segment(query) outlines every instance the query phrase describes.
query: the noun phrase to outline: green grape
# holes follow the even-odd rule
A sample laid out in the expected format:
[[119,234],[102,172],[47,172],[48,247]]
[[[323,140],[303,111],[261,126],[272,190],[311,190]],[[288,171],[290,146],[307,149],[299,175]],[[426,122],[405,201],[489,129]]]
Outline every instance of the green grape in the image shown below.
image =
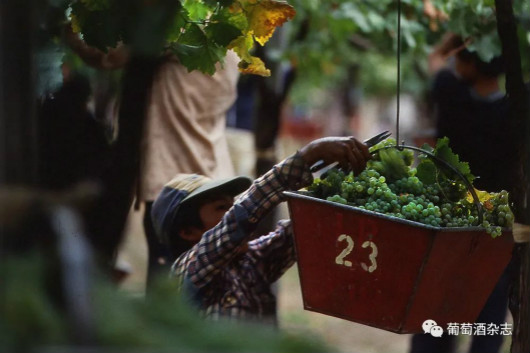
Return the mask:
[[393,216],[398,218],[405,219],[436,227],[481,227],[493,237],[502,235],[502,227],[511,227],[514,221],[514,217],[508,203],[508,194],[505,190],[495,194],[490,194],[488,201],[493,207],[488,206],[483,215],[483,223],[479,224],[478,212],[473,203],[467,201],[465,197],[467,190],[459,183],[448,179],[432,185],[425,185],[416,175],[416,169],[408,167],[408,176],[393,178],[384,174],[384,169],[378,170],[373,169],[370,166],[356,176],[352,173],[346,174],[338,169],[331,169],[323,179],[315,178],[313,184],[307,188],[314,196],[331,201]]

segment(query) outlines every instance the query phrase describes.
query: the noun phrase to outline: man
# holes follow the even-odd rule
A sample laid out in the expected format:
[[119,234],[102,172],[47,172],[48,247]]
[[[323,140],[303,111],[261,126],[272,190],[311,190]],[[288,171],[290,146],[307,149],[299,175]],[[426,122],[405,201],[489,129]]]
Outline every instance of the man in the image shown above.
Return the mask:
[[217,182],[198,175],[179,175],[165,186],[153,205],[152,211],[153,221],[158,235],[170,248],[176,258],[172,268],[172,274],[178,281],[181,289],[188,295],[206,317],[217,319],[221,317],[237,319],[258,320],[262,322],[274,322],[275,298],[270,289],[270,284],[276,281],[295,261],[291,222],[283,219],[270,234],[253,239],[253,233],[259,221],[272,209],[284,199],[283,191],[299,189],[310,184],[312,179],[309,167],[321,159],[329,164],[337,160],[342,168],[358,173],[363,170],[370,155],[366,146],[351,137],[338,138],[325,138],[314,141],[274,167],[250,186],[234,203],[232,198],[250,185],[250,180],[240,177]]
[[497,57],[486,63],[480,59],[476,53],[468,50],[461,38],[450,33],[429,56],[429,69],[434,78],[432,94],[437,122],[437,137],[449,136],[453,150],[464,160],[468,162],[474,175],[480,176],[474,183],[477,188],[493,192],[497,192],[503,189],[510,191],[512,180],[512,170],[517,147],[513,132],[514,123],[509,116],[507,98],[500,90],[499,77],[504,71],[503,60]]
[[[223,65],[217,64],[217,71],[211,76],[197,71],[189,72],[174,55],[168,54],[161,56],[151,88],[141,147],[141,156],[137,200],[145,204],[145,212],[143,222],[148,248],[148,263],[147,290],[156,275],[163,273],[168,269],[167,249],[157,242],[151,222],[150,216],[152,204],[165,182],[177,173],[200,173],[209,177],[220,178],[233,176],[234,172],[225,135],[226,114],[234,102],[237,94],[236,87],[239,76],[237,55],[232,51],[228,51]],[[101,69],[116,69],[124,67],[130,61],[130,49],[124,45],[109,49],[107,53],[89,46],[67,26],[66,31],[67,44],[89,65]]]
[[[468,50],[466,42],[456,35],[448,34],[429,56],[429,70],[434,77],[432,95],[437,121],[437,137],[449,136],[451,148],[465,161],[469,163],[472,173],[479,177],[473,182],[476,188],[493,192],[504,190],[511,191],[515,180],[514,173],[517,145],[505,95],[499,89],[499,77],[503,71],[503,63],[501,58],[496,58],[487,63],[481,60],[477,54]],[[508,265],[476,321],[480,323],[500,325],[506,321],[509,281],[512,266]],[[413,335],[410,353],[449,353],[455,351],[456,337],[444,335],[440,338],[425,334]],[[501,335],[473,336],[470,353],[499,353],[503,338]]]

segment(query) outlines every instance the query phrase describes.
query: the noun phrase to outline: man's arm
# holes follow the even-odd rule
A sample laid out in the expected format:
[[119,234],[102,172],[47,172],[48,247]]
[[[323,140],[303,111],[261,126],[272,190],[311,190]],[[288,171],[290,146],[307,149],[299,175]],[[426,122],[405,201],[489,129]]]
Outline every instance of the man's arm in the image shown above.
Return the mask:
[[468,42],[464,42],[461,37],[453,33],[447,33],[442,40],[440,44],[437,45],[429,55],[428,60],[428,70],[430,75],[433,76],[442,69],[447,66],[448,59],[463,49],[467,46]]
[[173,266],[172,273],[184,281],[191,282],[196,290],[205,286],[230,262],[240,253],[239,247],[245,244],[258,223],[267,213],[284,199],[283,191],[302,187],[308,184],[313,178],[300,154],[296,154],[277,165],[262,177],[256,180],[250,188],[238,199],[234,205],[225,215],[220,223],[203,235],[200,242],[187,252],[180,256]]
[[257,264],[257,269],[266,282],[272,283],[279,279],[296,261],[294,239],[292,226],[290,220],[280,220],[274,231],[249,242],[249,255],[253,257]]
[[70,25],[68,24],[65,29],[65,41],[68,46],[88,65],[98,69],[103,69],[105,70],[122,68],[126,65],[130,58],[130,53],[128,47],[121,44],[114,48],[109,48],[107,53],[86,44],[79,36],[79,35],[73,32]]
[[312,181],[312,176],[308,168],[319,160],[323,160],[327,163],[338,161],[341,166],[346,169],[352,169],[356,172],[362,171],[370,157],[367,147],[353,138],[324,138],[313,142],[303,148],[297,153],[275,166],[261,178],[257,179],[247,191],[240,197],[218,225],[204,234],[200,242],[190,250],[179,257],[173,267],[172,273],[186,282],[193,284],[196,290],[205,287],[220,272],[222,268],[239,254],[239,247],[246,242],[258,223],[271,209],[284,200],[283,190],[296,190],[307,185]]

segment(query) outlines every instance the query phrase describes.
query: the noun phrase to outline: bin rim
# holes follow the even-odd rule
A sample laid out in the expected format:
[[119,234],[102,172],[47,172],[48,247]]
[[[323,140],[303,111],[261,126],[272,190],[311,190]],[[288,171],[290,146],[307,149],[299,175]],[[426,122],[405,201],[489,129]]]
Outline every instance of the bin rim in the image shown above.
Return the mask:
[[[284,195],[288,198],[308,200],[310,201],[319,203],[346,210],[352,210],[359,213],[404,224],[429,230],[448,232],[485,232],[484,228],[479,226],[465,227],[439,227],[425,224],[418,222],[389,215],[368,210],[359,208],[355,206],[347,205],[322,199],[309,195],[307,191],[283,191]],[[512,228],[508,228],[502,227],[503,234],[506,230],[512,232]]]

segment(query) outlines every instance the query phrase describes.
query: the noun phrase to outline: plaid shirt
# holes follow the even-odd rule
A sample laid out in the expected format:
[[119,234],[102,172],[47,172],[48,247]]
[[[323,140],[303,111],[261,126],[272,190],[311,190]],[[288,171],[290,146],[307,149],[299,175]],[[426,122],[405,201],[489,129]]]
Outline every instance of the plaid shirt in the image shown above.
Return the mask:
[[[260,220],[274,207],[284,200],[283,190],[296,190],[311,183],[312,177],[302,158],[295,154],[274,167],[262,177],[254,181],[253,185],[237,199],[234,205],[224,216],[218,225],[204,233],[200,242],[179,257],[172,266],[172,276],[176,277],[182,290],[191,297],[199,306],[201,311],[206,317],[216,319],[220,317],[226,318],[245,319],[266,321],[274,318],[276,300],[271,291],[270,284],[276,281],[296,261],[290,220],[280,221],[273,232],[252,240],[252,232]],[[248,250],[244,253],[239,249],[248,242]]]

